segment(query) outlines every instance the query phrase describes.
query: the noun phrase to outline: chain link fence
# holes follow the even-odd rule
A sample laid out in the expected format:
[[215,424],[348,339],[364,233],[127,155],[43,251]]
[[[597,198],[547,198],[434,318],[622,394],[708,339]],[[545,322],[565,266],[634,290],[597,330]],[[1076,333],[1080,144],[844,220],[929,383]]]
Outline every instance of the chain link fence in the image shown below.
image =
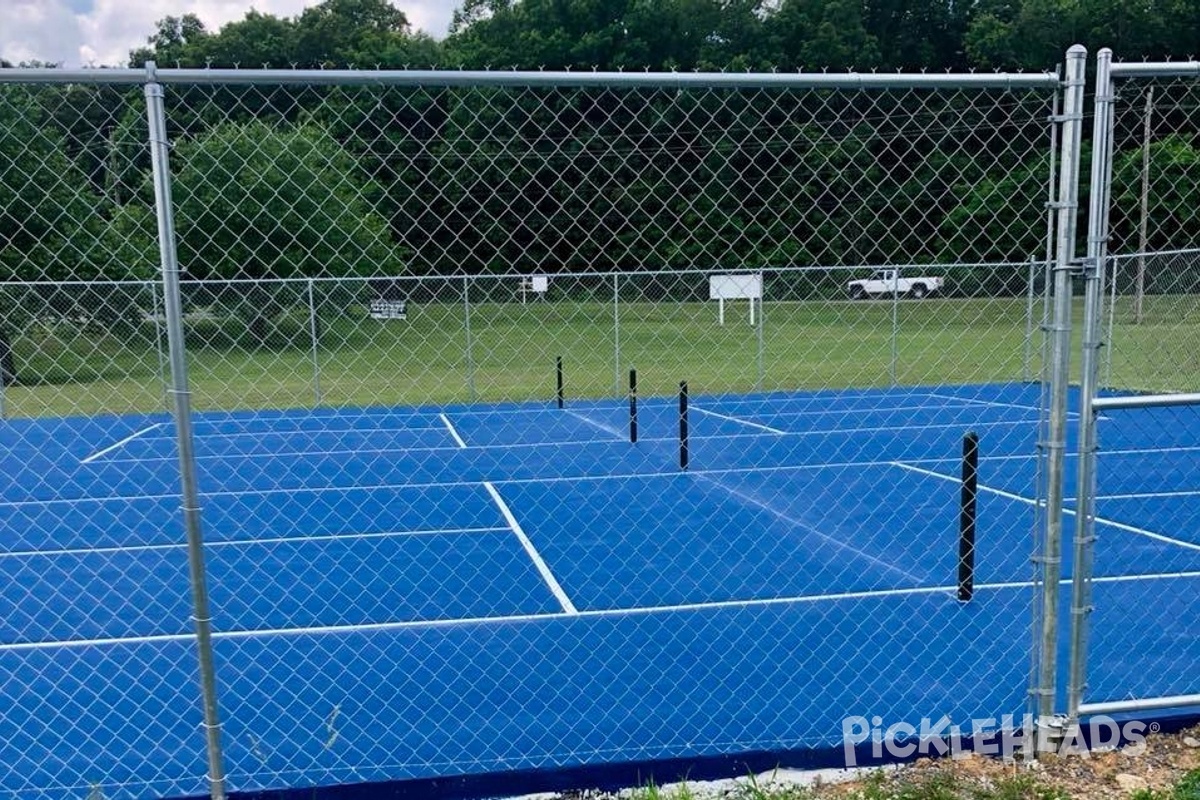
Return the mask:
[[[0,85],[0,387],[5,628],[0,658],[8,689],[0,789],[18,797],[176,795],[666,759],[842,747],[847,717],[883,715],[889,724],[1023,713],[1036,663],[1039,446],[1056,209],[1060,82],[1055,75],[652,75],[161,72],[6,72]],[[966,433],[977,432],[982,461],[976,599],[958,601],[961,449]]]
[[1140,713],[1200,706],[1200,686],[1187,648],[1200,622],[1193,607],[1200,542],[1195,533],[1198,514],[1194,481],[1197,421],[1196,299],[1199,258],[1195,197],[1200,184],[1196,112],[1199,99],[1196,64],[1113,63],[1111,51],[1102,50],[1098,62],[1088,258],[1083,270],[1086,289],[1082,335],[1083,353],[1075,531],[1070,682],[1067,701],[1068,721],[1099,714]]

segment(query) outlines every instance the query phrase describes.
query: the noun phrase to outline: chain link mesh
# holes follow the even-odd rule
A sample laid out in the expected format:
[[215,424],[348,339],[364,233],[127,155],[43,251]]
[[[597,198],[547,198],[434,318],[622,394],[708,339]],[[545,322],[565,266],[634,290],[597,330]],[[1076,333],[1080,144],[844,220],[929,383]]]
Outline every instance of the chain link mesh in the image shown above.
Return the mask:
[[[650,88],[617,81],[598,86],[167,85],[166,100],[188,381],[212,610],[225,765],[232,789],[297,786],[841,745],[846,716],[883,714],[889,723],[1022,713],[1027,687],[1038,430],[1055,87],[994,89]],[[173,390],[143,101],[123,88],[0,85],[2,324],[5,618],[0,668],[17,695],[0,722],[23,733],[2,743],[0,787],[14,795],[200,793],[205,780],[177,446],[169,410]],[[982,441],[978,598],[957,603],[960,442],[973,429]],[[687,469],[682,469],[680,382],[688,383]],[[630,444],[630,370],[637,370],[638,443]]]
[[[1200,541],[1195,534],[1198,512],[1194,487],[1197,411],[1196,406],[1120,408],[1102,411],[1098,424],[1095,486],[1083,486],[1078,494],[1090,493],[1094,501],[1095,564],[1091,571],[1091,603],[1086,609],[1091,641],[1086,654],[1086,703],[1150,702],[1160,698],[1200,694],[1193,662],[1184,649],[1200,623],[1190,599],[1195,596]],[[1197,193],[1200,189],[1200,131],[1196,124],[1200,85],[1194,78],[1168,77],[1172,64],[1148,65],[1165,73],[1157,77],[1114,76],[1111,175],[1108,190],[1109,251],[1105,317],[1096,340],[1106,343],[1099,376],[1101,395],[1156,395],[1197,392],[1200,369],[1196,295],[1200,285],[1200,228],[1197,224]],[[1128,580],[1129,573],[1144,576],[1142,583]],[[1146,602],[1146,586],[1152,586],[1153,602]]]

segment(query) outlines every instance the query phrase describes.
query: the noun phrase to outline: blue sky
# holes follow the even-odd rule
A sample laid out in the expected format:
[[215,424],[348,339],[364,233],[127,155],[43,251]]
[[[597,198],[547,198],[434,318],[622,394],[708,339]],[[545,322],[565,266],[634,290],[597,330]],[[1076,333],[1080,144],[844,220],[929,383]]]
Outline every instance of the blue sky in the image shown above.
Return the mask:
[[[279,16],[292,16],[320,0],[0,0],[0,57],[14,63],[35,60],[57,63],[66,67],[93,66],[124,66],[130,50],[142,45],[153,30],[156,21],[168,15],[197,14],[212,31],[230,21],[240,19],[251,9]],[[393,4],[405,13],[413,26],[440,38],[445,35],[453,10],[461,0],[392,0]]]

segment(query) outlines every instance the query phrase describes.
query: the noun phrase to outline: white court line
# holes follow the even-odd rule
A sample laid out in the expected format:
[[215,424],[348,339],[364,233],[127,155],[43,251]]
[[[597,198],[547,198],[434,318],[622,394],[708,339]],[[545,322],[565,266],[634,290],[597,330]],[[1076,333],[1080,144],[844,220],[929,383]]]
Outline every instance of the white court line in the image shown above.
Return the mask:
[[[348,533],[250,539],[213,540],[204,542],[205,547],[232,547],[263,544],[301,544],[312,542],[363,540],[420,536],[496,533],[509,533],[509,528],[493,527],[438,529],[365,533]],[[66,557],[99,554],[111,554],[166,551],[187,548],[186,542],[173,543],[75,548],[48,550],[7,551],[0,552],[0,558]]]
[[[900,424],[870,427],[853,427],[818,430],[789,432],[786,436],[812,436],[817,435],[826,436],[840,434],[854,435],[864,433],[904,432],[919,433],[927,431],[948,429],[961,430],[965,424],[961,422],[932,425],[927,424],[915,425]],[[1030,420],[1010,420],[1008,421],[974,421],[970,423],[972,427],[984,428],[1030,426]]]
[[[436,481],[421,483],[383,484],[361,484],[342,486],[285,487],[201,492],[201,499],[213,498],[337,492],[416,490],[478,486],[476,481],[462,481]],[[690,475],[722,475],[878,467],[893,467],[898,463],[891,459],[875,461],[849,461],[767,467],[757,466],[688,470]],[[563,475],[559,476],[516,478],[493,478],[491,482],[503,485],[620,480],[624,481],[661,478],[681,478],[685,473],[674,471]],[[15,501],[0,501],[0,508],[12,508],[95,503],[179,500],[177,494],[121,495]],[[961,457],[948,457],[941,459],[914,460],[910,463],[961,463]],[[678,442],[677,438],[643,440]],[[1033,458],[1037,456],[1013,456],[996,458]],[[981,462],[990,459],[981,456]]]
[[827,535],[809,524],[776,510],[769,505],[753,497],[701,474],[691,473],[702,480],[713,485],[747,503],[761,509],[787,523],[808,531],[839,549],[847,551],[886,571],[895,573],[920,584],[922,578],[885,562],[872,555],[859,550],[832,536]]
[[[766,467],[757,466],[691,470],[691,474],[705,474],[716,475],[901,466],[916,470],[915,464],[956,464],[961,462],[961,456],[948,456],[941,458],[914,458],[902,463],[892,459],[829,462]],[[200,492],[202,497],[230,497],[332,492],[385,491],[404,489],[450,488],[476,485],[475,481],[433,481],[424,483],[351,485],[343,486],[309,486]],[[0,500],[0,508],[13,508],[94,503],[178,500],[178,494],[144,494],[22,500]],[[681,476],[677,470],[660,472],[584,474],[521,478],[492,478],[494,483],[505,485],[567,482],[572,481],[629,480]],[[1125,455],[1164,454],[1200,449],[1171,447],[1100,451],[1100,458]],[[981,462],[1036,460],[1042,456],[1031,453],[980,457]],[[597,444],[613,444],[609,439],[561,443],[533,443],[516,447],[536,447]],[[646,442],[678,442],[677,437],[639,439]],[[758,437],[758,434],[740,434],[723,437],[704,437],[709,439]],[[1066,452],[1064,458],[1077,458],[1078,452]],[[125,459],[111,459],[108,463],[125,463]],[[148,459],[129,459],[130,464]],[[447,448],[429,448],[436,451]]]
[[[1117,450],[1099,450],[1096,455],[1100,458],[1108,458],[1113,456],[1132,455],[1155,455],[1171,453],[1179,453],[1200,450],[1200,447],[1164,447],[1160,448],[1133,448]],[[1040,454],[1013,454],[998,456],[981,456],[979,461],[997,461],[1031,459],[1042,458]],[[904,463],[911,464],[921,463],[928,464],[953,462],[957,463],[961,462],[961,457],[946,457],[942,458],[917,458],[909,459]],[[1080,454],[1076,451],[1069,451],[1062,454],[1066,458],[1077,458]],[[890,461],[886,463],[896,463]]]
[[964,410],[978,407],[970,404],[956,404],[897,406],[867,407],[829,409],[798,411],[766,411],[760,412],[771,416],[791,418],[809,416],[844,416],[867,413],[881,413],[919,411],[926,411],[939,412]]
[[466,449],[467,445],[445,413],[440,413],[439,416],[452,437],[457,444],[462,449]]
[[577,615],[579,612],[564,591],[537,550],[520,525],[505,502],[491,482],[485,481],[483,485],[489,493],[512,530],[533,562],[537,570],[544,580],[566,614]]
[[571,416],[581,420],[587,424],[612,435],[618,439],[623,441],[627,438],[625,433],[613,427],[592,419],[586,415],[578,413],[570,409],[565,409],[566,413]]
[[296,429],[266,429],[259,431],[238,431],[223,433],[218,432],[201,434],[195,434],[194,439],[222,439],[260,438],[266,436],[309,438],[319,435],[332,435],[361,434],[368,437],[373,437],[379,434],[433,431],[442,431],[443,427],[439,425],[432,426],[414,426],[383,428],[342,428]]
[[[445,446],[361,448],[332,450],[304,450],[218,454],[197,454],[196,460],[227,459],[257,460],[299,456],[317,458],[348,455],[382,455],[399,452],[410,453],[445,451]],[[785,437],[852,435],[867,433],[912,431],[916,432],[947,429],[962,430],[963,422],[949,424],[912,426],[902,424],[874,427],[852,427],[786,432],[777,430],[774,435]],[[600,444],[611,445],[615,441],[607,439],[556,441],[489,445],[495,449],[505,450],[512,449],[581,446]],[[978,421],[971,423],[974,428],[989,428],[1030,426],[1030,420]],[[105,463],[110,464],[167,462],[177,460],[176,456],[155,456],[142,458],[108,459]],[[736,440],[763,436],[755,433],[732,433],[697,437],[706,441]],[[638,439],[643,442],[678,442],[678,437],[652,437]],[[1167,448],[1161,452],[1177,452],[1182,448]],[[888,465],[891,461],[878,462]]]
[[[766,607],[943,594],[952,599],[957,594],[957,584],[927,587],[852,591],[826,594],[719,601],[625,608],[492,616],[293,628],[217,631],[212,634],[213,638],[230,640],[298,636],[380,633],[399,630],[486,625],[503,625],[592,618],[614,618]],[[194,642],[195,633],[123,637],[112,637],[81,640],[49,641],[0,644],[0,652],[85,647]],[[1095,577],[1091,583],[1098,584],[1164,580],[1200,579],[1200,571]],[[975,584],[976,591],[998,591],[1033,588],[1038,584],[1028,581]],[[1060,585],[1069,586],[1072,579],[1061,579]]]
[[[1013,403],[979,400],[974,398],[961,397],[952,395],[945,395],[937,393],[930,393],[926,395],[937,399],[952,400],[973,404],[994,407],[1036,411],[1040,412],[1044,410],[1037,406],[1028,405]],[[1078,412],[1067,412],[1068,417],[1079,417]]]
[[145,434],[163,426],[163,423],[156,423],[132,434],[110,446],[91,455],[81,460],[80,463],[85,464],[89,463]]
[[[1096,501],[1111,500],[1150,499],[1160,499],[1180,497],[1193,497],[1200,496],[1200,490],[1178,490],[1172,491],[1137,493],[1103,494],[1096,497]],[[1069,498],[1072,500],[1077,500],[1077,498]]]
[[788,432],[779,429],[713,411],[695,405],[691,406],[698,412],[722,419],[769,432],[775,434],[784,435]]
[[[1094,523],[1142,536],[1165,543],[1200,552],[1200,545],[1166,536],[1158,533],[1101,517],[1094,517]],[[979,484],[978,491],[992,494],[1033,506],[1042,506],[1042,502],[1011,493],[985,486]],[[893,462],[897,467],[928,476],[960,484],[961,478],[915,467],[901,462]],[[1062,513],[1072,516],[1076,516],[1076,510],[1064,508]]]

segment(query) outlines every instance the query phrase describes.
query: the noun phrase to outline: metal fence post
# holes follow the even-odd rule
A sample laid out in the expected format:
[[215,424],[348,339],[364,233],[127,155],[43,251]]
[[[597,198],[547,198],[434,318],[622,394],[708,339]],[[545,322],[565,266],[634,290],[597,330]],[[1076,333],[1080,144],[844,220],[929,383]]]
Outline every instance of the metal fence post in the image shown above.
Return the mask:
[[158,364],[158,372],[163,395],[164,408],[169,414],[172,404],[169,392],[170,386],[167,376],[167,361],[162,346],[163,331],[161,325],[160,313],[164,313],[160,308],[158,286],[151,284],[150,288],[153,299],[153,312],[155,331],[155,347]]
[[1112,52],[1107,47],[1098,52],[1095,92],[1095,107],[1088,221],[1087,259],[1085,265],[1085,288],[1080,397],[1078,488],[1074,539],[1067,719],[1069,725],[1077,722],[1086,679],[1087,625],[1090,612],[1094,543],[1096,425],[1093,402],[1097,386],[1102,327],[1105,267],[1108,232],[1108,205],[1111,180],[1113,97],[1110,71]]
[[1034,326],[1033,321],[1035,290],[1035,279],[1036,257],[1031,255],[1029,259],[1029,267],[1027,279],[1027,293],[1026,304],[1025,337],[1023,355],[1022,380],[1027,383],[1032,379],[1032,343]]
[[[764,342],[765,306],[764,302],[766,281],[765,274],[760,272],[758,305],[757,328],[757,372],[755,390],[761,393],[765,380],[765,347]],[[751,298],[750,303],[756,302],[755,298]]]
[[185,346],[183,333],[181,296],[173,219],[163,87],[155,81],[155,63],[147,62],[147,83],[144,90],[146,102],[165,306],[174,403],[174,410],[181,475],[182,509],[185,524],[198,655],[211,795],[214,800],[225,800],[225,781],[213,654],[211,625],[196,474]]
[[[1104,377],[1101,386],[1112,386],[1112,374],[1115,322],[1117,305],[1119,273],[1121,264],[1119,260],[1113,259],[1109,271],[1109,279],[1110,285],[1109,289],[1110,301],[1108,310],[1107,329],[1105,340],[1107,345],[1104,349]],[[1111,155],[1110,157],[1110,175],[1111,173]]]
[[[1142,168],[1140,192],[1140,208],[1138,256],[1134,298],[1134,324],[1143,323],[1143,311],[1145,288],[1146,260],[1146,252],[1148,248],[1149,195],[1150,187],[1150,145],[1154,96],[1154,87],[1150,86],[1147,90],[1143,126]],[[1101,101],[1097,95],[1097,105]]]
[[890,370],[890,379],[892,387],[898,384],[898,338],[899,318],[898,314],[899,300],[898,282],[899,278],[899,267],[894,267],[893,278],[892,305],[892,324]]
[[1064,85],[1062,152],[1059,189],[1057,202],[1056,255],[1054,266],[1054,312],[1050,327],[1051,347],[1049,412],[1047,436],[1046,507],[1042,556],[1042,595],[1039,679],[1037,689],[1037,751],[1054,746],[1061,735],[1060,721],[1054,717],[1057,686],[1058,607],[1063,537],[1064,465],[1071,336],[1072,295],[1072,274],[1075,269],[1075,239],[1077,219],[1086,47],[1075,45],[1068,49]]
[[5,392],[6,386],[10,380],[15,380],[15,367],[11,342],[7,329],[0,323],[0,420],[6,419]]
[[619,300],[619,275],[614,273],[612,277],[613,283],[614,354],[614,396],[621,397],[621,386],[620,329]]
[[474,402],[478,399],[475,384],[472,331],[470,318],[471,310],[469,299],[470,277],[463,275],[463,292],[464,314],[466,374],[466,379],[469,402]]
[[322,398],[320,380],[320,368],[318,351],[319,347],[319,340],[316,310],[314,298],[314,282],[313,278],[307,278],[307,295],[309,310],[309,323],[311,343],[311,354],[313,369],[314,406],[321,406]]

